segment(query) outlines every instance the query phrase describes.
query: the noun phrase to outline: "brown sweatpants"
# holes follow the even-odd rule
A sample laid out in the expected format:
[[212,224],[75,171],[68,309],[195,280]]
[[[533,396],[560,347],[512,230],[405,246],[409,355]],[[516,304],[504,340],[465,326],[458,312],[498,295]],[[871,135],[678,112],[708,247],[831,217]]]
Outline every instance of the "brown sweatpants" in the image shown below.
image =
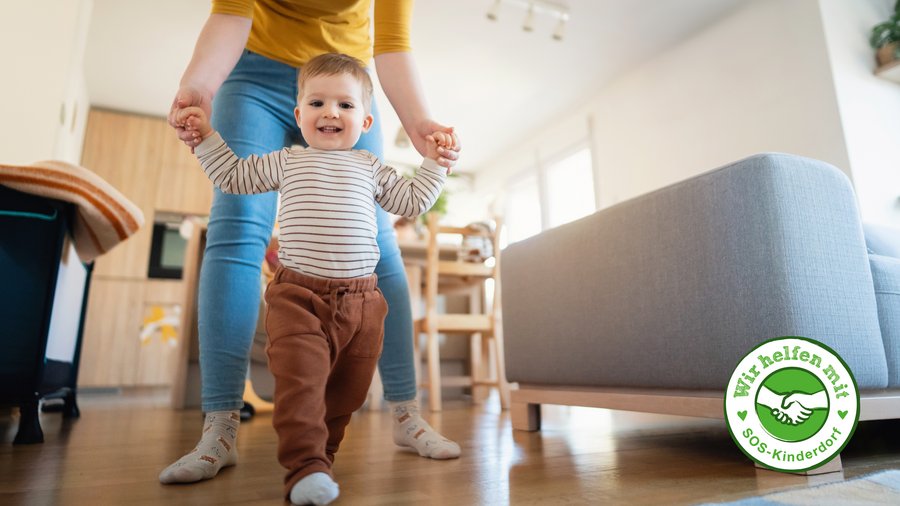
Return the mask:
[[285,497],[300,479],[315,472],[323,472],[330,475],[333,461],[352,413],[364,403],[382,347],[384,319],[387,313],[387,305],[376,283],[376,276],[343,280],[317,278],[280,267],[264,295],[267,302],[266,325],[268,336],[267,352],[270,369],[275,379],[273,424],[278,436],[278,460],[288,471],[285,478]]

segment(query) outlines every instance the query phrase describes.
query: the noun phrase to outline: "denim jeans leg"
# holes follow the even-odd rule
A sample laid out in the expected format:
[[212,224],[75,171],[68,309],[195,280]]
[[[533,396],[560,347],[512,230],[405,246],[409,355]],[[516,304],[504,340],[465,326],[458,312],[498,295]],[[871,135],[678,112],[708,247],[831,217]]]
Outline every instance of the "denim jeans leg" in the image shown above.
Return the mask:
[[[198,312],[202,390],[202,406],[204,411],[234,410],[241,408],[245,380],[249,365],[249,351],[256,328],[260,299],[260,275],[262,259],[270,238],[276,214],[277,194],[273,192],[256,195],[227,195],[215,189],[199,283]],[[291,144],[299,134],[292,115],[296,91],[296,70],[288,66],[245,51],[237,66],[218,92],[213,104],[212,124],[239,156],[267,153]]]
[[[407,280],[395,233],[388,213],[376,205],[376,215],[378,227],[377,241],[380,251],[380,259],[374,271],[378,277],[378,288],[382,291],[389,308],[385,323],[385,331],[383,352],[378,365],[384,390],[384,398],[389,401],[404,401],[416,398],[415,369],[413,351],[413,325]],[[362,136],[354,148],[367,150],[383,160],[383,136],[381,130],[377,105],[373,102],[372,113],[375,118],[372,129]]]
[[[416,397],[416,390],[413,344],[413,324],[408,286],[402,258],[396,245],[396,237],[391,234],[396,252],[385,254],[384,250],[391,250],[385,247],[375,272],[378,276],[378,286],[387,301],[389,310],[385,322],[385,330],[383,352],[378,364],[384,390],[385,400],[396,402],[410,400]],[[379,247],[385,241],[379,240]],[[378,209],[386,216],[388,214]]]

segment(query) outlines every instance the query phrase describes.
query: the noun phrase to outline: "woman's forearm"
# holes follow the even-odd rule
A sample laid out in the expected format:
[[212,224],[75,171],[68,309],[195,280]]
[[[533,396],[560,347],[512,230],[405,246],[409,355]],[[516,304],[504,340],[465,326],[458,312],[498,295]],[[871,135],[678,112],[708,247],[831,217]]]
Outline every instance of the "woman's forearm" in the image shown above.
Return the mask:
[[382,88],[404,127],[411,137],[423,137],[419,139],[413,139],[417,149],[424,146],[424,135],[417,132],[418,125],[424,120],[430,119],[427,104],[412,55],[408,52],[382,53],[374,57],[377,75]]
[[191,60],[183,75],[180,83],[182,87],[190,86],[202,91],[209,97],[213,96],[235,66],[246,44],[252,23],[251,19],[238,16],[222,14],[211,14],[198,37]]

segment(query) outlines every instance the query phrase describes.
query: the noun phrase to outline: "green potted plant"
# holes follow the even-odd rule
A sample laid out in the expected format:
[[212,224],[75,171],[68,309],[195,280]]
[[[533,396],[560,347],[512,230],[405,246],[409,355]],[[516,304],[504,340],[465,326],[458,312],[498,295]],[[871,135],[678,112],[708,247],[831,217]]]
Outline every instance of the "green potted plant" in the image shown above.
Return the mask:
[[900,59],[900,0],[898,0],[894,7],[894,13],[885,21],[874,26],[871,33],[869,41],[872,48],[877,50],[876,55],[877,61],[881,67],[895,60]]
[[[439,219],[446,215],[448,210],[448,197],[449,192],[445,184],[445,186],[431,208],[420,216],[420,220],[423,225],[427,225],[427,220],[426,216],[431,213],[434,213]],[[457,177],[457,173],[451,173],[447,178],[453,178]]]

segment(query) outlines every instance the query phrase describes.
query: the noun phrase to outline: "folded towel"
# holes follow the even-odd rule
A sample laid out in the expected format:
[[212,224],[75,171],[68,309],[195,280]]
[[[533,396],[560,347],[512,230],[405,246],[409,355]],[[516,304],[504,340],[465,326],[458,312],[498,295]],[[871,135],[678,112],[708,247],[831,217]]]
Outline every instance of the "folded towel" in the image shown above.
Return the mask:
[[100,177],[88,169],[61,161],[43,161],[27,166],[0,165],[0,184],[27,193],[73,203],[77,206],[73,232],[74,246],[81,260],[86,263],[105,253],[117,244],[137,232],[144,222],[143,214],[138,207]]

